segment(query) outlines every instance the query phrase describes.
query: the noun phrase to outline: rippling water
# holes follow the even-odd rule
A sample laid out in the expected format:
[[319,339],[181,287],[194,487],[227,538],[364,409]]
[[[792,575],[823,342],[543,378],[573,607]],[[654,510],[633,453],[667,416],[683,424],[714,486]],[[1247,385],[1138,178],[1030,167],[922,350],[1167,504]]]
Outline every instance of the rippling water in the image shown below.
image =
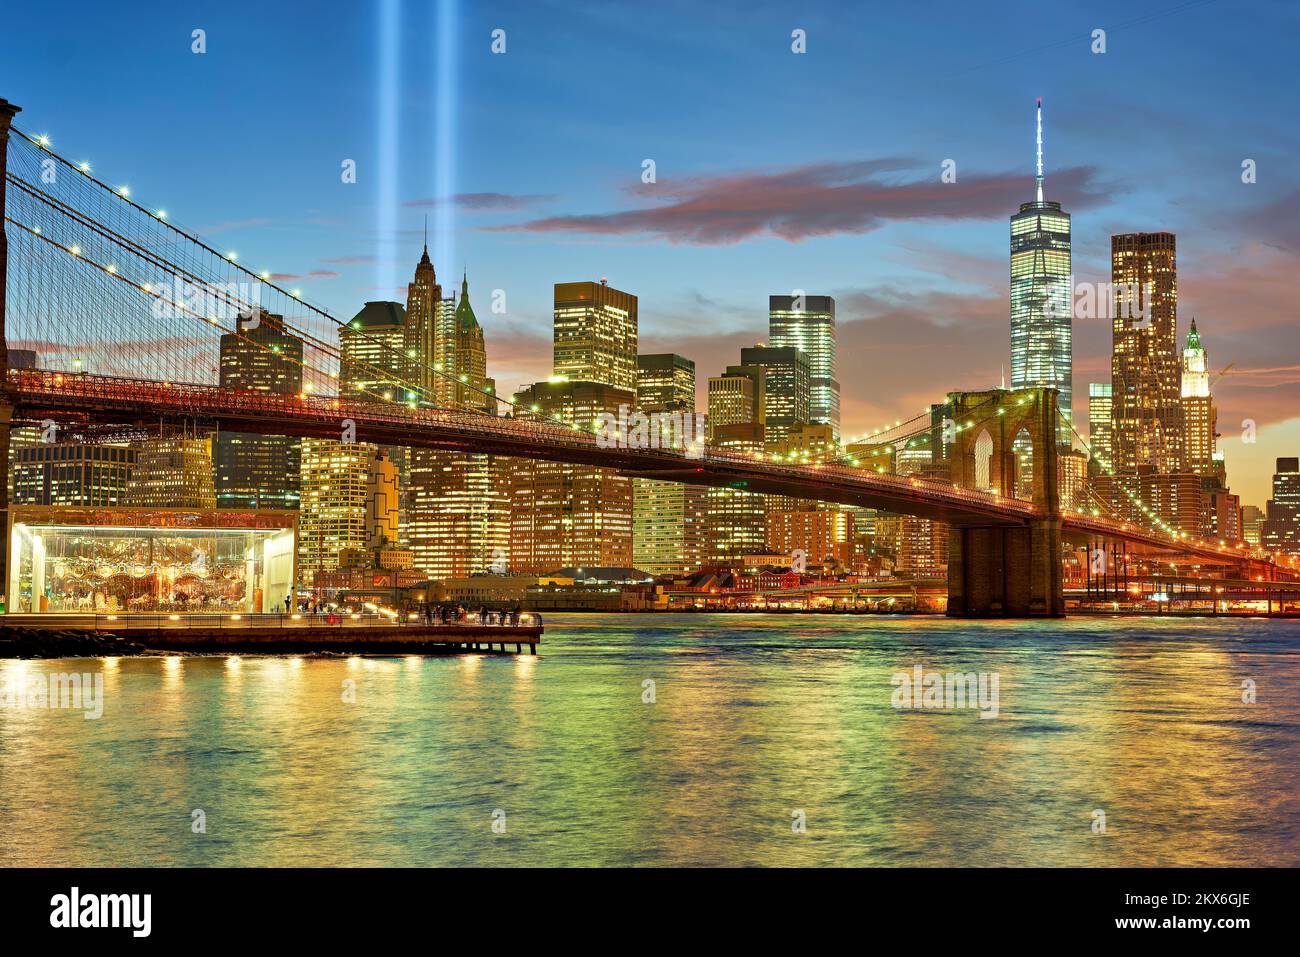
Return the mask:
[[[0,662],[0,683],[68,671],[104,673],[104,717],[88,721],[77,710],[0,709],[0,865],[1193,865],[1300,864],[1300,621],[1151,619],[957,623],[946,619],[785,615],[551,615],[541,657],[375,658],[371,659],[195,658]],[[997,673],[1000,714],[983,721],[975,710],[897,710],[890,676],[920,664],[928,671]],[[1241,700],[1245,679],[1256,682],[1256,702]],[[202,809],[206,832],[193,833],[194,810]],[[1095,810],[1105,812],[1105,833],[1094,832]]]

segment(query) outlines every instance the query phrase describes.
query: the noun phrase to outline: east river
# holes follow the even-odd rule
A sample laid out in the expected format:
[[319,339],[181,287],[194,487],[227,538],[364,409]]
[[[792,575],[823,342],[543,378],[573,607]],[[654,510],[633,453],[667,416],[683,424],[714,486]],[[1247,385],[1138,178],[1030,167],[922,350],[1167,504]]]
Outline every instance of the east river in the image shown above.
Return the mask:
[[[937,617],[724,614],[584,615],[548,615],[541,655],[420,658],[159,657],[0,662],[0,842],[0,865],[1192,865],[1300,865],[1300,621],[1146,618],[963,623]],[[102,683],[102,716],[30,697],[51,676],[74,673]],[[944,675],[978,675],[984,699],[945,696]],[[938,675],[928,707],[921,692]]]

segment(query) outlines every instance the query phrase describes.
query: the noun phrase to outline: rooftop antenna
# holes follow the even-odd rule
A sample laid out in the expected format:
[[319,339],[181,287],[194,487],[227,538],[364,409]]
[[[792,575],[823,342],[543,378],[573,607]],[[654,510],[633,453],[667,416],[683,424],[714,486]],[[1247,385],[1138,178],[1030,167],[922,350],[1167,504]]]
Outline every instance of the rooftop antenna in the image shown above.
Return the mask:
[[1037,204],[1044,203],[1043,181],[1042,128],[1042,99],[1040,95],[1037,99],[1037,122],[1036,145],[1037,150],[1036,167],[1036,190]]
[[[424,251],[427,255],[427,212],[424,216],[424,242],[423,240]],[[1041,167],[1041,161],[1040,164]],[[1040,171],[1041,174],[1041,168]]]

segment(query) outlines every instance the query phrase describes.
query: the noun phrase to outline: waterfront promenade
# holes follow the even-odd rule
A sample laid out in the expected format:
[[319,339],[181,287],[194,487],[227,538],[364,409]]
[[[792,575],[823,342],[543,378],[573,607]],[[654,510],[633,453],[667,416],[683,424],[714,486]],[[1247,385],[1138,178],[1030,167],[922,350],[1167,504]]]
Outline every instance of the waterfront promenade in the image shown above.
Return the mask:
[[278,614],[11,614],[3,617],[3,630],[15,637],[6,642],[0,635],[0,657],[6,657],[5,646],[30,645],[31,636],[77,636],[114,639],[143,647],[147,651],[241,653],[301,653],[324,652],[385,654],[535,653],[544,629],[539,614],[520,613],[517,624],[503,624],[495,617],[481,624],[475,615],[452,623],[427,622],[421,615],[390,613]]

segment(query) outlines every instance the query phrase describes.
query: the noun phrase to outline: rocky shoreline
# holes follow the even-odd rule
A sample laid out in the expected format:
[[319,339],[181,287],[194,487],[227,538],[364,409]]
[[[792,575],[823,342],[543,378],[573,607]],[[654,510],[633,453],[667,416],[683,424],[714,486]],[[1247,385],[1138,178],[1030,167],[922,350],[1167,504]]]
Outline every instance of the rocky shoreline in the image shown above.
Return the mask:
[[105,635],[73,630],[43,630],[37,631],[0,626],[0,659],[30,659],[140,655],[148,650],[143,644],[112,635]]

